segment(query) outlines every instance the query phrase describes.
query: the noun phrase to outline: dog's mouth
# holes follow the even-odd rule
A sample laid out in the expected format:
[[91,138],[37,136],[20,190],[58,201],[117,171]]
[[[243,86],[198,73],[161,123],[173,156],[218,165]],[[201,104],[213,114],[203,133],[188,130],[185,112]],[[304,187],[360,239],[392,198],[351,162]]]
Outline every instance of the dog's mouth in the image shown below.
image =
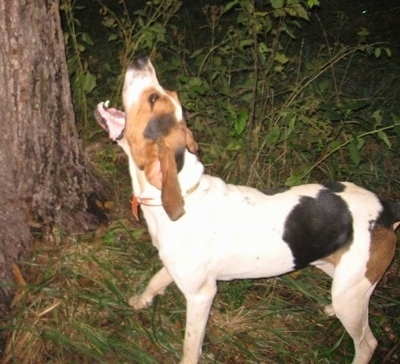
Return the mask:
[[101,127],[108,132],[109,136],[112,140],[117,141],[123,138],[124,131],[125,127],[125,114],[123,111],[113,108],[108,108],[109,101],[99,103],[94,111],[94,113],[96,120]]

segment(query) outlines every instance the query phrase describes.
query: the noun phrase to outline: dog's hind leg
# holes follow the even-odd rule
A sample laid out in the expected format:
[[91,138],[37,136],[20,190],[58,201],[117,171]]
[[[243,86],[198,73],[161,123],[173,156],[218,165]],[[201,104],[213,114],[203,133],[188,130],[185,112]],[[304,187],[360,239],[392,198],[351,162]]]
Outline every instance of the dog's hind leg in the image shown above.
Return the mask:
[[164,267],[156,273],[151,279],[142,294],[129,298],[129,305],[138,310],[144,308],[149,307],[152,303],[154,297],[159,294],[163,294],[167,286],[173,282],[173,280],[171,276]]
[[180,363],[183,364],[197,364],[201,355],[203,341],[210,310],[217,291],[216,281],[210,281],[203,284],[201,288],[195,292],[185,293],[187,305],[185,337],[184,339],[183,356]]
[[[355,355],[353,360],[353,364],[368,364],[377,345],[377,341],[373,335],[369,325],[368,315],[369,307],[369,299],[376,285],[371,283],[367,278],[363,277],[357,280],[350,279],[344,282],[342,277],[340,278],[335,277],[333,282],[332,291],[332,311],[341,322],[348,333],[353,339],[355,350]],[[351,280],[352,284],[349,284],[349,280]]]
[[[369,362],[377,345],[377,341],[374,336],[370,328],[368,319],[369,303],[370,297],[379,281],[383,276],[394,256],[396,241],[396,236],[393,231],[377,224],[370,234],[370,241],[368,255],[365,260],[360,257],[364,256],[356,249],[352,252],[344,253],[340,260],[338,260],[335,268],[332,287],[332,311],[339,319],[353,340],[355,349],[355,355],[353,360],[353,364],[365,364]],[[359,242],[364,237],[358,237]]]

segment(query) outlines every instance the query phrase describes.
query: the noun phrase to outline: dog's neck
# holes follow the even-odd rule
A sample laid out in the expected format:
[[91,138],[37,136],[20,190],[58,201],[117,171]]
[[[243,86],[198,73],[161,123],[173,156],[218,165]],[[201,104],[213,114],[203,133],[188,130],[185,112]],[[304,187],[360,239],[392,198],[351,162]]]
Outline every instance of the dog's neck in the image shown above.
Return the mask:
[[[125,138],[124,138],[117,142],[123,148],[127,155],[129,160],[129,168],[131,179],[133,192],[136,197],[146,199],[152,199],[155,201],[160,200],[161,196],[161,191],[147,181],[144,171],[137,166],[131,155],[129,146]],[[197,157],[186,149],[184,157],[184,161],[182,169],[178,172],[178,179],[182,193],[183,198],[184,197],[192,193],[196,189],[200,182],[201,176],[203,175],[204,167]]]

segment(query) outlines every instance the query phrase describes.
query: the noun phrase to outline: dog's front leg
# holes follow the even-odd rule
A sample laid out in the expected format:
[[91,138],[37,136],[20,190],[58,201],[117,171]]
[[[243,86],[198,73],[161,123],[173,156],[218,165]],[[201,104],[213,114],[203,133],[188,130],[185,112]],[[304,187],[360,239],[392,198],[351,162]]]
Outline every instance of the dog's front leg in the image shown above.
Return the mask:
[[186,326],[182,359],[180,363],[183,364],[197,364],[201,355],[201,350],[207,323],[210,311],[217,289],[216,282],[212,281],[203,285],[199,292],[195,293],[185,294],[187,303]]
[[174,281],[171,276],[164,267],[156,273],[151,279],[142,294],[129,298],[129,305],[136,309],[136,310],[145,308],[151,305],[154,297],[159,294],[163,294],[166,287]]

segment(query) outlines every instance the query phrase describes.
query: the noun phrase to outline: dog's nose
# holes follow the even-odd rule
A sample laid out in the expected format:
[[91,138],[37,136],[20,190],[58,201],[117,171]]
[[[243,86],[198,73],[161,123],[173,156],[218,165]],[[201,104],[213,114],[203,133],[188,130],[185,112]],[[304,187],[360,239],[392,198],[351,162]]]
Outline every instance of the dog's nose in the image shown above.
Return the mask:
[[148,57],[146,56],[140,56],[136,58],[135,58],[130,65],[130,68],[134,68],[136,70],[143,70],[146,66],[148,63]]

